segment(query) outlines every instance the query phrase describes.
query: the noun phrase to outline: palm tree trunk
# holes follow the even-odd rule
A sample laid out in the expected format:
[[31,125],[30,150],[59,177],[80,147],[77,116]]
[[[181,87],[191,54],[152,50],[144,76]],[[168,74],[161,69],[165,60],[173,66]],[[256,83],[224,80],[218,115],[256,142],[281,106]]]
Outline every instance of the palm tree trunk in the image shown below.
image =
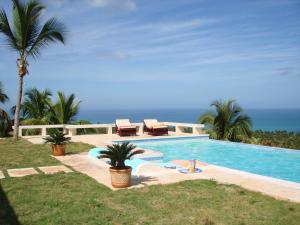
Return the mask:
[[19,136],[19,126],[20,112],[20,108],[22,99],[23,89],[23,76],[21,75],[19,75],[18,88],[18,94],[17,99],[15,112],[14,119],[14,139],[17,140],[18,140]]

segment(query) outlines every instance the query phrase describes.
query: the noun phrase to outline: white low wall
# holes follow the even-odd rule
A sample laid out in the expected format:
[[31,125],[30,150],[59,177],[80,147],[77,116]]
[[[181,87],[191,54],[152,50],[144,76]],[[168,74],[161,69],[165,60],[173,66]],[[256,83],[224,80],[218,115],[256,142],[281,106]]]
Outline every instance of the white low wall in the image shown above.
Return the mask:
[[[56,128],[62,128],[69,136],[73,136],[77,135],[77,129],[92,128],[106,128],[107,132],[107,134],[113,134],[113,129],[115,126],[115,124],[95,124],[77,125],[63,124],[61,125],[34,125],[20,126],[19,129],[19,135],[23,137],[23,130],[26,129],[40,129],[41,131],[41,135],[37,135],[43,137],[47,136],[47,129]],[[180,134],[184,133],[184,129],[187,128],[191,128],[193,134],[204,134],[203,130],[204,126],[203,124],[179,123],[175,122],[164,122],[164,124],[171,127],[175,127],[175,132],[176,134]],[[142,135],[143,131],[143,123],[131,123],[136,126],[137,126],[137,133]]]

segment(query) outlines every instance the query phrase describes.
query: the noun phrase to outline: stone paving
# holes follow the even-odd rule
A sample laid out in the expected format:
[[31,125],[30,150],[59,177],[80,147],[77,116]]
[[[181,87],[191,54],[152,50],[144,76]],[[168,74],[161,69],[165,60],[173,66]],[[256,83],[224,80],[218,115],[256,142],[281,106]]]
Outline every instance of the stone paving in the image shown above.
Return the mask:
[[9,176],[12,177],[22,177],[30,175],[38,174],[38,170],[37,172],[34,168],[22,168],[20,169],[8,169],[7,171]]
[[[39,171],[33,168],[20,168],[18,169],[7,169],[7,172],[10,177],[22,177],[32,175],[39,174]],[[73,172],[72,170],[67,167],[63,165],[58,165],[60,166],[49,166],[39,167],[37,168],[45,174],[53,174],[61,172],[68,173]],[[0,179],[6,178],[5,177],[2,171],[0,169]]]
[[[112,141],[117,140],[138,140],[151,139],[155,138],[164,139],[180,137],[187,137],[200,136],[207,137],[209,136],[205,134],[199,135],[190,134],[186,133],[182,134],[177,134],[173,132],[169,132],[169,135],[165,136],[158,136],[160,137],[152,136],[147,134],[143,134],[135,136],[130,136],[120,137],[119,135],[115,134],[110,135],[106,134],[100,134],[82,135],[72,136],[71,139],[72,142],[81,142],[85,143],[99,147],[101,147],[105,146]],[[45,140],[41,137],[37,136],[38,137],[22,137],[25,139],[29,141],[34,144],[43,144]]]
[[[142,166],[139,170],[137,174],[132,176],[132,186],[129,188],[135,188],[142,187],[150,185],[159,184],[164,184],[173,183],[186,180],[198,179],[200,178],[205,179],[209,179],[209,178],[200,174],[196,177],[192,176],[188,176],[185,174],[179,173],[178,171],[169,169],[163,168],[154,163],[147,163],[146,165]],[[110,166],[103,160],[94,159],[88,156],[87,153],[77,154],[64,156],[54,157],[64,164],[70,166],[77,171],[90,177],[94,179],[98,182],[108,187],[113,190],[118,190],[112,187],[110,177],[109,168]]]
[[5,177],[2,171],[0,169],[0,179],[6,178]]
[[43,172],[43,173],[48,174],[53,174],[61,172],[68,173],[72,172],[73,171],[65,166],[61,165],[62,166],[51,166],[39,167],[37,168]]
[[[183,174],[174,169],[166,169],[154,163],[148,163],[140,166],[137,174],[133,175],[131,188],[137,188],[157,184],[168,184],[187,180],[206,179],[214,180],[220,183],[231,184],[235,184],[250,190],[259,192],[280,199],[288,200],[300,203],[300,184],[298,183],[281,180],[254,174],[228,168],[197,162],[197,167],[201,167],[202,173],[187,174]],[[111,186],[109,170],[109,165],[104,160],[94,159],[88,156],[86,152],[81,154],[67,155],[68,156],[54,157],[64,164],[70,166],[77,171],[86,175],[94,179],[98,182],[114,190],[117,190]],[[172,162],[182,166],[187,163],[183,160],[176,160]]]

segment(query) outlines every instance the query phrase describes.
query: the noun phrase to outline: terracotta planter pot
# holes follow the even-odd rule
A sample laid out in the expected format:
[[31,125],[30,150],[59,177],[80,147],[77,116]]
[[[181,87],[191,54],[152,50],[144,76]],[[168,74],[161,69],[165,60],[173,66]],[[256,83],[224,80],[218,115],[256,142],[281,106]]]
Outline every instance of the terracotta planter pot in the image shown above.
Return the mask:
[[124,169],[116,169],[112,167],[110,167],[111,181],[113,187],[118,188],[125,188],[130,186],[131,184],[131,176],[132,168],[130,167],[128,167]]
[[52,145],[52,152],[53,156],[64,156],[65,154],[66,145]]

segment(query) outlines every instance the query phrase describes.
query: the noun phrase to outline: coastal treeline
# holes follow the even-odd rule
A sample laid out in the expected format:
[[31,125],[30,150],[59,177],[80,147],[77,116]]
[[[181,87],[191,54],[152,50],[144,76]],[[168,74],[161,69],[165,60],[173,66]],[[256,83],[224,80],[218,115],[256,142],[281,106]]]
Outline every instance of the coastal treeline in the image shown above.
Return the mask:
[[[57,92],[56,97],[54,97],[51,91],[47,89],[43,90],[39,90],[35,88],[31,88],[26,90],[23,97],[24,99],[23,103],[20,106],[20,125],[39,125],[62,124],[71,124],[75,121],[75,117],[79,111],[79,106],[80,102],[76,100],[74,94],[67,95],[62,92]],[[5,137],[10,135],[12,130],[12,118],[8,112],[0,108],[0,137]],[[0,89],[1,103],[5,103],[8,99],[8,96],[4,92],[3,86],[0,81]],[[33,135],[38,134],[39,130],[31,129],[26,131],[26,135]],[[11,107],[11,114],[13,115],[17,106]],[[5,98],[2,96],[6,96]]]
[[291,132],[283,131],[267,131],[257,130],[252,133],[252,137],[249,142],[250,143],[255,144],[259,144],[269,146],[280,147],[284,148],[299,149],[300,151],[300,133]]
[[300,149],[300,133],[291,132],[283,131],[264,131],[260,130],[254,131],[252,129],[252,122],[250,117],[244,112],[243,108],[238,105],[234,100],[229,100],[227,101],[214,101],[211,105],[213,108],[213,110],[203,114],[199,117],[198,122],[206,125],[206,132],[210,134],[210,138],[219,140],[223,140],[237,142],[242,142],[246,143],[270,146],[295,149]]

